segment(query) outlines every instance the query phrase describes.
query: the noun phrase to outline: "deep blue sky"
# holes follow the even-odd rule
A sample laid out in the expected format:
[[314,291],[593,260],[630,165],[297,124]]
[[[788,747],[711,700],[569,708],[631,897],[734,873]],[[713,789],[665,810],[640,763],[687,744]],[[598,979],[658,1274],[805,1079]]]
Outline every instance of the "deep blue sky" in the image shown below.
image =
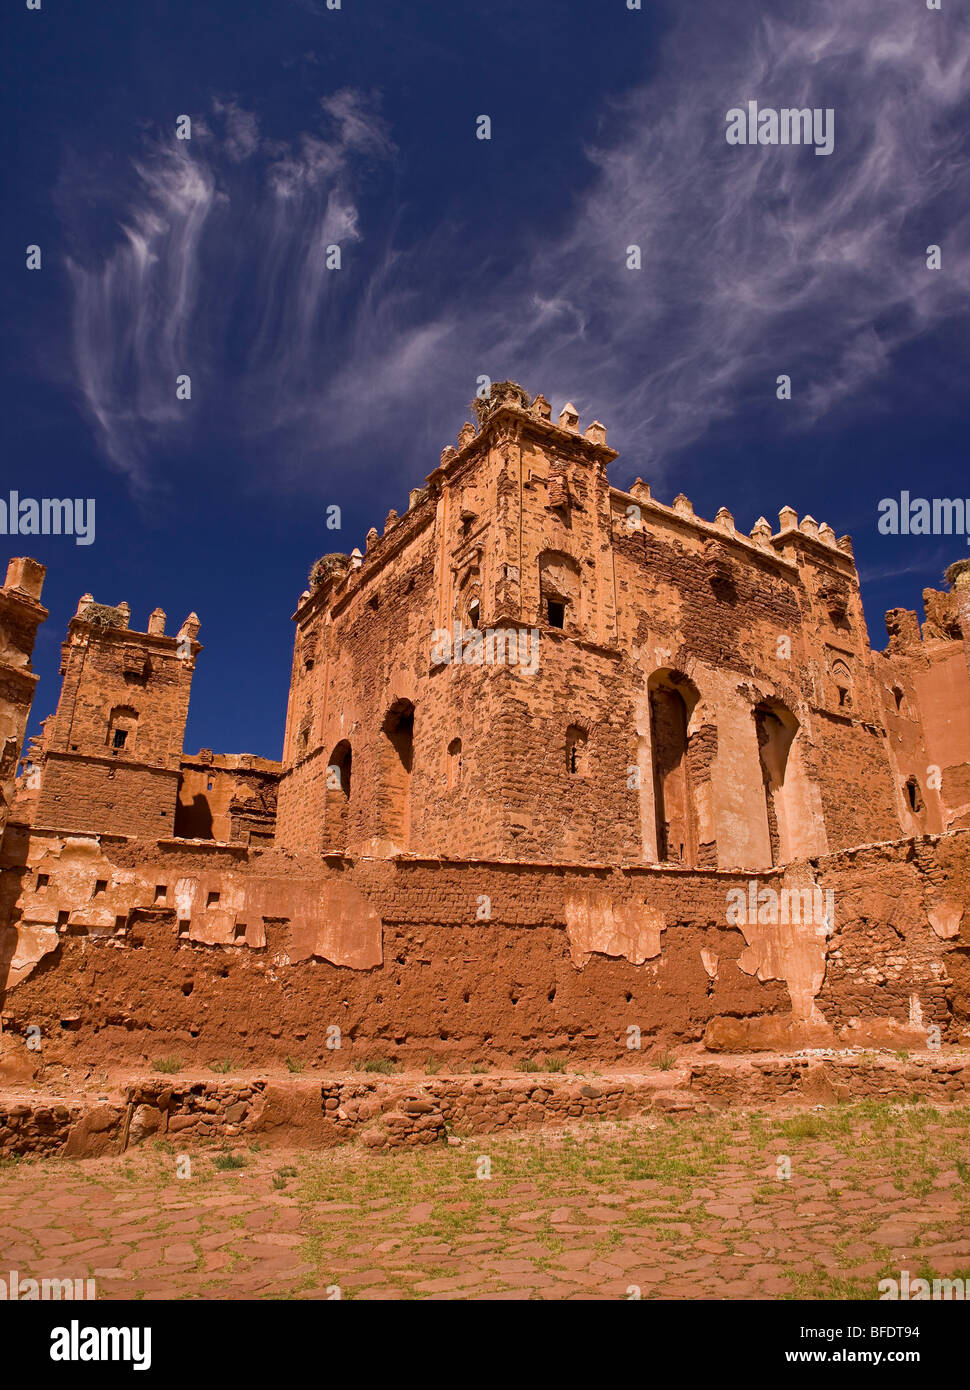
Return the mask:
[[[81,593],[131,604],[136,628],[160,605],[173,632],[192,608],[203,625],[186,746],[280,756],[292,639],[291,612],[319,553],[351,549],[422,481],[461,426],[479,374],[512,378],[607,424],[618,486],[642,474],[665,502],[684,490],[704,517],[726,504],[744,529],[788,503],[854,537],[873,645],[884,645],[883,610],[916,606],[950,560],[968,553],[964,537],[883,537],[876,531],[878,500],[905,490],[928,497],[968,496],[968,119],[970,27],[954,0],[932,13],[918,0],[776,0],[771,4],[649,0],[634,13],[620,0],[345,1],[336,13],[319,0],[179,0],[122,5],[44,0],[40,13],[10,0],[3,12],[2,98],[8,143],[4,172],[1,495],[96,498],[97,541],[4,539],[6,554],[30,552],[49,566],[32,727],[55,706],[60,640]],[[725,111],[755,98],[763,106],[833,107],[836,151],[726,145]],[[322,270],[322,246],[341,244],[342,269]],[[192,375],[193,401],[174,401],[178,373]],[[42,246],[44,270],[24,270],[25,246]],[[793,401],[774,398],[779,373],[792,375]],[[943,270],[926,270],[925,247],[943,246]],[[175,119],[193,117],[192,142],[175,141]],[[324,529],[330,503],[343,507],[342,532]],[[626,270],[627,244],[643,247],[643,270]],[[492,141],[475,139],[476,116],[492,117]]]

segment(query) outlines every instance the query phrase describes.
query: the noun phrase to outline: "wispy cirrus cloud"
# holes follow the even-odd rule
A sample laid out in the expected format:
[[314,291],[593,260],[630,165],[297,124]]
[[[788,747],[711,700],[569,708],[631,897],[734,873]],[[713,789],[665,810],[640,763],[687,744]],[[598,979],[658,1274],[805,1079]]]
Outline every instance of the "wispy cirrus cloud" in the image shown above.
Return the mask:
[[[360,180],[368,169],[390,167],[392,143],[370,100],[346,90],[324,100],[325,129],[271,142],[239,100],[215,102],[212,134],[179,147],[154,145],[137,164],[138,183],[118,217],[125,235],[107,256],[70,266],[76,299],[76,371],[111,460],[142,483],[151,478],[154,450],[186,427],[174,397],[174,375],[194,368],[246,443],[286,439],[284,474],[304,478],[319,466],[320,449],[371,439],[401,441],[395,463],[410,478],[427,467],[440,416],[429,417],[429,401],[468,400],[477,375],[512,376],[600,416],[626,439],[647,440],[656,476],[685,444],[767,396],[781,372],[794,380],[788,421],[804,427],[838,409],[871,406],[891,380],[894,355],[921,336],[970,313],[970,170],[965,137],[970,38],[967,27],[905,0],[822,0],[810,7],[740,0],[725,13],[680,6],[651,79],[618,100],[604,94],[601,137],[585,150],[585,176],[569,218],[540,237],[519,227],[511,204],[470,228],[454,212],[421,244],[396,247],[391,214],[378,225],[361,222]],[[727,146],[724,113],[750,99],[771,107],[833,107],[836,150],[824,159],[805,148]],[[326,245],[368,243],[366,274],[327,276]],[[926,269],[925,247],[942,246],[943,272]],[[627,270],[626,247],[639,245],[643,269]],[[481,250],[477,268],[467,269],[470,237]],[[501,238],[507,252],[498,267],[490,252]],[[560,152],[566,171],[579,159],[573,150]]]
[[[325,133],[302,132],[291,142],[262,138],[257,117],[233,99],[212,101],[212,118],[195,118],[191,140],[153,140],[133,162],[116,216],[119,235],[109,252],[67,261],[74,294],[74,358],[78,382],[109,459],[140,488],[151,485],[154,452],[185,432],[191,419],[175,395],[176,378],[184,373],[231,409],[240,429],[268,429],[313,386],[314,338],[330,287],[326,267],[328,245],[347,246],[359,238],[356,192],[363,168],[391,157],[393,146],[369,101],[352,91],[340,91],[321,101]],[[103,192],[108,206],[120,193],[111,187]],[[61,190],[61,205],[70,204],[70,187]]]
[[[626,132],[588,152],[598,171],[567,236],[535,254],[536,312],[552,302],[567,305],[552,328],[551,354],[560,388],[621,422],[627,435],[643,431],[659,464],[713,423],[741,409],[752,392],[772,395],[777,374],[793,376],[792,420],[804,426],[885,381],[894,353],[922,333],[970,312],[970,174],[966,122],[970,35],[966,28],[933,26],[939,15],[901,1],[865,0],[852,6],[830,1],[791,10],[791,19],[743,3],[719,20],[688,5],[668,39],[658,79],[620,102],[611,130]],[[822,159],[806,148],[727,146],[724,113],[750,99],[771,107],[832,107],[835,111],[835,153]],[[640,245],[643,270],[622,267],[626,244]],[[944,272],[926,269],[927,244],[942,246]],[[530,326],[513,341],[524,357],[535,339]]]

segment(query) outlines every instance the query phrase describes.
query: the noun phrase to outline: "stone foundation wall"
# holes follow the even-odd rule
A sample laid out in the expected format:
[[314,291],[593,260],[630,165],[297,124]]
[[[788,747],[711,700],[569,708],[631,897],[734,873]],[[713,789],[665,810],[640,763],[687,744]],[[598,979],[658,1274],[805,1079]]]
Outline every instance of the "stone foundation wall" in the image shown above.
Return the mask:
[[970,1056],[918,1056],[909,1061],[867,1055],[685,1063],[668,1072],[586,1077],[550,1074],[503,1076],[289,1078],[222,1081],[155,1077],[130,1083],[122,1098],[92,1101],[16,1093],[0,1094],[0,1158],[29,1155],[79,1157],[118,1153],[145,1143],[167,1143],[175,1149],[210,1144],[233,1148],[261,1139],[278,1145],[328,1147],[358,1140],[369,1151],[422,1146],[497,1132],[562,1126],[579,1121],[629,1118],[644,1113],[667,1114],[736,1106],[828,1104],[868,1099],[970,1104]]
[[966,1056],[893,1060],[873,1055],[817,1058],[804,1057],[743,1060],[727,1066],[700,1064],[691,1066],[687,1084],[693,1097],[718,1105],[758,1106],[769,1103],[800,1101],[815,1104],[870,1100],[970,1104],[970,1061]]

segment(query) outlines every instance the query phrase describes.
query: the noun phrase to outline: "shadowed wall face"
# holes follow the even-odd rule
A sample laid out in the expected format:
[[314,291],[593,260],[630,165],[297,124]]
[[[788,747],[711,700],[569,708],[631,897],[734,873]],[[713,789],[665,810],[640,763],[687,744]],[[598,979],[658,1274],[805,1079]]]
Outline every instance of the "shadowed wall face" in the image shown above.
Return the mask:
[[394,703],[385,720],[382,732],[382,784],[381,789],[384,831],[389,840],[400,849],[407,848],[410,834],[410,784],[413,762],[414,728],[414,708],[408,700]]
[[773,866],[783,863],[782,834],[780,826],[784,824],[785,775],[795,728],[784,722],[778,712],[762,706],[754,711],[765,796],[771,851],[771,862]]
[[690,802],[686,756],[687,748],[687,709],[679,691],[660,686],[650,696],[658,854],[659,861],[693,865],[696,857],[695,842]]

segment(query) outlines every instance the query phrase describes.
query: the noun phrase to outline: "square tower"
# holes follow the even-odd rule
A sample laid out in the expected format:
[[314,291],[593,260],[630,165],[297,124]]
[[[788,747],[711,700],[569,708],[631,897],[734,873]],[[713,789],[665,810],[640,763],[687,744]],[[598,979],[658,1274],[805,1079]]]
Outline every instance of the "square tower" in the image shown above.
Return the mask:
[[42,564],[26,557],[10,559],[5,581],[0,591],[0,840],[3,833],[15,788],[15,774],[38,677],[31,667],[31,657],[38,628],[48,615],[40,600],[46,570]]
[[62,688],[55,716],[47,721],[41,745],[40,784],[34,826],[59,830],[129,834],[155,839],[173,835],[186,718],[198,644],[199,619],[191,613],[176,636],[165,636],[165,614],[158,608],[150,617],[147,633],[129,629],[130,610],[126,602],[116,606],[96,604],[90,595],[83,596],[70,623],[61,659]]

